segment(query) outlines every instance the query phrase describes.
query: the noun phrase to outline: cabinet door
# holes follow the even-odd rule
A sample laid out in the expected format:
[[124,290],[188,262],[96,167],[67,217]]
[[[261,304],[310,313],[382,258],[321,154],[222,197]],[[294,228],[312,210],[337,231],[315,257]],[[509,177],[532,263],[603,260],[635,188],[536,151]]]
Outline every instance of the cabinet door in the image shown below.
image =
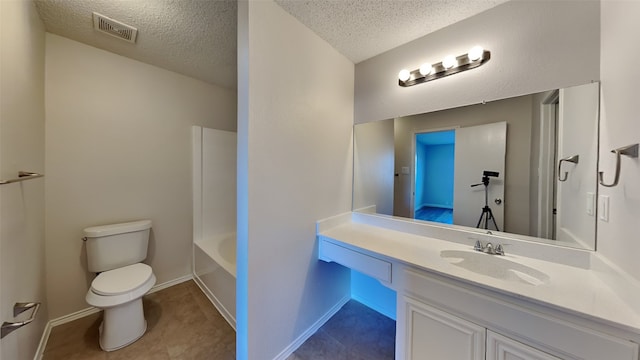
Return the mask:
[[403,300],[405,312],[405,337],[404,352],[406,359],[423,360],[484,360],[485,354],[485,328],[447,313],[405,296]]
[[488,330],[487,331],[487,349],[486,360],[561,360],[561,359],[514,340]]

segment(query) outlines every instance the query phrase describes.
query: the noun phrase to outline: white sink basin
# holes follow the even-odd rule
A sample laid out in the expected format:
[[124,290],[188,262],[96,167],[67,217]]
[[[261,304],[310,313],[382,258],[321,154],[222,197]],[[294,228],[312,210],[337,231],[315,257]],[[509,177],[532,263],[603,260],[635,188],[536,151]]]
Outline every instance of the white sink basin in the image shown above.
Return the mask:
[[497,279],[522,283],[535,286],[543,284],[549,281],[550,277],[546,274],[536,269],[530,267],[504,258],[498,255],[490,255],[475,251],[453,250],[442,250],[440,256],[452,264],[474,273],[491,277]]

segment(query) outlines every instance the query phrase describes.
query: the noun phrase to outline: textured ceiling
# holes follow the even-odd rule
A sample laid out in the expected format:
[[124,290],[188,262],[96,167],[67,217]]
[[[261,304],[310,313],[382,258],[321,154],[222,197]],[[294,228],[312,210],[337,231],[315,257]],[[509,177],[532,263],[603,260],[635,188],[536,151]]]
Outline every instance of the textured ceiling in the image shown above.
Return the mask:
[[275,0],[281,7],[291,14],[356,64],[362,61],[474,15],[507,1],[508,0],[306,0]]
[[[236,88],[236,38],[237,4],[236,0],[35,0],[36,5],[48,31],[55,34],[124,56],[228,88]],[[139,29],[136,42],[132,44],[94,30],[92,16],[94,11]]]
[[[228,88],[236,88],[236,38],[237,0],[34,0],[48,31],[111,52]],[[357,63],[507,1],[505,0],[274,0],[283,8],[316,33],[353,62]],[[92,15],[93,11],[138,28],[137,43],[132,44],[93,30]]]

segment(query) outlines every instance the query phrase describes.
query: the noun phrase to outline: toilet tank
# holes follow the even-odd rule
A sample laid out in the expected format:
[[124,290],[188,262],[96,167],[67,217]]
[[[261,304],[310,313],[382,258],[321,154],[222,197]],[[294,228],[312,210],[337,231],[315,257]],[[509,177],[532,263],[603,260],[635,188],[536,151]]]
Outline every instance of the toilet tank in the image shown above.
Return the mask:
[[91,227],[84,229],[84,237],[86,248],[88,270],[91,272],[101,272],[141,262],[146,258],[148,245],[149,235],[152,223],[149,219],[137,221]]

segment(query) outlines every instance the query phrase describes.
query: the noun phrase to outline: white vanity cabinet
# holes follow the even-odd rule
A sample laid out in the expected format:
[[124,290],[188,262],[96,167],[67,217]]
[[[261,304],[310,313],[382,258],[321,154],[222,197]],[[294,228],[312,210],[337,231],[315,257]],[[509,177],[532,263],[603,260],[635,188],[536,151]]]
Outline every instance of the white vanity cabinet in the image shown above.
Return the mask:
[[396,359],[497,360],[638,360],[638,345],[633,342],[615,337],[565,320],[553,312],[545,313],[542,307],[533,308],[505,300],[503,296],[495,295],[490,291],[463,284],[451,279],[410,267],[398,265],[394,267],[394,285],[398,290]]
[[487,330],[487,339],[486,360],[561,360],[561,359],[509,338],[489,330]]
[[396,345],[404,348],[404,355],[401,351],[395,358],[414,359],[436,359],[485,360],[485,328],[430,306],[410,297],[404,296],[402,302],[404,309],[403,321],[399,321],[397,327],[403,326],[405,336],[397,337]]
[[404,330],[404,336],[400,337],[397,345],[403,349],[398,351],[397,358],[412,360],[436,359],[459,360],[559,360],[562,359],[487,329],[481,326],[430,306],[410,297],[405,296],[403,300],[404,314],[403,324]]

